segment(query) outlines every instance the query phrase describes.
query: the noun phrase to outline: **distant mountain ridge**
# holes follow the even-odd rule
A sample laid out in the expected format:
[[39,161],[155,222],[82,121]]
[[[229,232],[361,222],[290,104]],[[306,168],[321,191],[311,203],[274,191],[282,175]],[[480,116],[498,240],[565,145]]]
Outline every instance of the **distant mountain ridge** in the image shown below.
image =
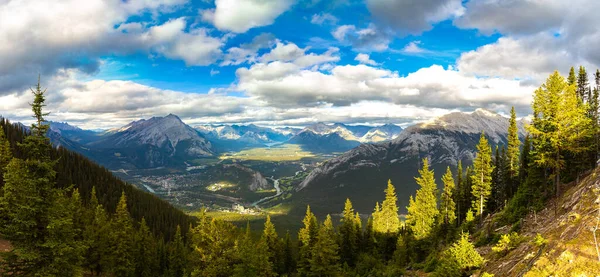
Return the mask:
[[289,140],[289,143],[297,144],[301,145],[308,150],[322,152],[345,152],[363,143],[371,143],[391,140],[399,135],[403,131],[401,127],[391,124],[374,127],[362,125],[351,126],[340,123],[335,123],[330,125],[323,123],[316,123],[305,128]]
[[[459,159],[469,165],[474,156],[481,131],[485,132],[492,145],[507,144],[508,118],[486,110],[479,109],[471,113],[458,112],[445,115],[430,121],[411,126],[404,130],[392,141],[370,144],[363,144],[341,155],[326,162],[311,172],[307,178],[296,188],[298,192],[294,195],[295,201],[303,201],[323,213],[331,213],[328,207],[343,206],[344,200],[348,197],[352,198],[358,212],[370,212],[373,208],[371,204],[381,198],[380,192],[383,191],[389,178],[396,185],[402,211],[408,203],[408,197],[418,189],[413,177],[417,174],[422,158],[428,157],[438,179],[448,165],[454,170]],[[525,135],[525,120],[520,120],[518,124],[521,140]]]

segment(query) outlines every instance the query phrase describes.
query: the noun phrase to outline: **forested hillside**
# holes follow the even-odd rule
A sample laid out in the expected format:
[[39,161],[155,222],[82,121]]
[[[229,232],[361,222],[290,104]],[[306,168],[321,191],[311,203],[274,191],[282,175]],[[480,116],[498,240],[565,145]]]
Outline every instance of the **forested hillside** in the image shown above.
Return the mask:
[[[593,276],[600,273],[600,253],[595,257],[590,250],[599,247],[596,237],[597,228],[589,230],[598,206],[598,191],[593,174],[581,185],[563,195],[566,188],[573,186],[597,164],[600,134],[599,117],[600,70],[596,72],[594,89],[590,88],[585,68],[580,67],[578,76],[572,68],[570,77],[564,78],[557,71],[534,93],[532,123],[526,127],[529,134],[523,143],[519,140],[516,116],[513,109],[509,123],[507,143],[492,149],[486,133],[481,133],[472,165],[464,168],[460,162],[456,171],[448,167],[443,173],[441,190],[436,186],[436,175],[427,158],[423,159],[418,172],[403,172],[415,176],[419,189],[410,198],[405,219],[399,216],[398,197],[393,183],[388,181],[383,202],[373,203],[374,210],[368,217],[355,212],[349,198],[339,214],[318,219],[308,206],[295,243],[289,234],[278,234],[268,216],[258,240],[247,227],[245,233],[228,223],[206,217],[201,213],[196,224],[187,225],[189,219],[182,215],[182,221],[170,221],[178,212],[162,213],[165,223],[156,227],[154,236],[148,229],[152,208],[143,205],[144,194],[122,187],[116,208],[110,208],[114,198],[103,199],[101,177],[93,178],[97,193],[82,194],[83,188],[65,186],[72,182],[85,181],[87,177],[74,177],[95,167],[88,162],[62,164],[61,151],[52,150],[46,137],[43,116],[44,93],[38,85],[32,107],[37,122],[26,138],[17,128],[7,132],[9,140],[0,135],[0,166],[3,171],[3,185],[0,197],[0,234],[12,244],[12,250],[3,254],[0,272],[5,275],[34,276],[80,276],[84,273],[105,276],[400,276],[404,275],[457,276],[507,276]],[[528,263],[517,271],[501,270],[499,261],[513,254]],[[539,213],[543,215],[544,224],[564,228],[532,229],[530,219]],[[570,243],[569,249],[584,249],[581,255],[560,250],[561,244]],[[526,248],[526,244],[537,252],[520,256],[513,250]],[[176,234],[165,244],[161,237],[169,229]],[[580,234],[585,240],[577,240],[572,234]],[[59,175],[70,172],[71,179]],[[8,140],[23,142],[9,145]],[[558,266],[566,261],[571,267]],[[105,188],[107,195],[115,192]]]

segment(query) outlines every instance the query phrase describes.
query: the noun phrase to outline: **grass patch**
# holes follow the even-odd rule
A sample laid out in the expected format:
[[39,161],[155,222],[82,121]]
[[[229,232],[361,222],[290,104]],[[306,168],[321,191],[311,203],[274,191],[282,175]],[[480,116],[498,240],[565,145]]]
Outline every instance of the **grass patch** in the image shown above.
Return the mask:
[[264,147],[248,149],[233,153],[226,153],[218,158],[225,160],[230,159],[244,160],[267,161],[297,161],[305,158],[316,157],[313,153],[304,150],[298,145],[290,144],[287,144],[274,147]]

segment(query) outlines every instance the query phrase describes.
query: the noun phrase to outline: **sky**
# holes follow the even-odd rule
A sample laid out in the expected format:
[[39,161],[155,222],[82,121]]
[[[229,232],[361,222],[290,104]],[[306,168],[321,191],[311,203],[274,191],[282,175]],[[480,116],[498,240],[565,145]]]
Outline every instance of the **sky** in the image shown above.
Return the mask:
[[513,105],[520,116],[528,116],[533,92],[555,69],[566,75],[571,66],[585,65],[590,73],[600,66],[600,15],[600,1],[593,0],[325,0],[55,0],[0,0],[0,115],[14,121],[31,122],[29,104],[33,98],[29,89],[36,84],[39,75],[47,97],[48,120],[66,122],[87,129],[105,129],[118,127],[138,119],[175,114],[190,125],[248,123],[266,126],[303,126],[318,122],[340,122],[350,124],[375,124],[392,123],[404,126],[455,111],[471,111],[481,107],[506,115]]

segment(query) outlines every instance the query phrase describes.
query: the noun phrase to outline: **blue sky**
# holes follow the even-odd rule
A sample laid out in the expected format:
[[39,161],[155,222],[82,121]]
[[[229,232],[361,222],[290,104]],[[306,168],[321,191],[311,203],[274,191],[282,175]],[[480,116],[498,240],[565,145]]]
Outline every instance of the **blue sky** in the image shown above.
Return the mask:
[[573,65],[583,65],[595,70],[600,59],[593,45],[600,43],[600,33],[595,27],[599,22],[593,11],[600,8],[600,3],[592,0],[574,0],[571,4],[556,0],[433,0],[419,1],[397,0],[195,0],[91,0],[87,1],[65,0],[49,1],[13,0],[0,2],[0,40],[6,42],[0,50],[0,115],[23,122],[29,119],[28,103],[31,97],[27,90],[40,73],[44,87],[48,87],[48,107],[51,120],[66,121],[84,128],[110,128],[120,126],[137,119],[174,113],[190,124],[243,123],[302,126],[320,121],[369,124],[396,123],[404,126],[455,111],[471,111],[477,108],[485,108],[505,114],[514,105],[522,117],[528,115],[532,92],[554,70],[565,72]]

